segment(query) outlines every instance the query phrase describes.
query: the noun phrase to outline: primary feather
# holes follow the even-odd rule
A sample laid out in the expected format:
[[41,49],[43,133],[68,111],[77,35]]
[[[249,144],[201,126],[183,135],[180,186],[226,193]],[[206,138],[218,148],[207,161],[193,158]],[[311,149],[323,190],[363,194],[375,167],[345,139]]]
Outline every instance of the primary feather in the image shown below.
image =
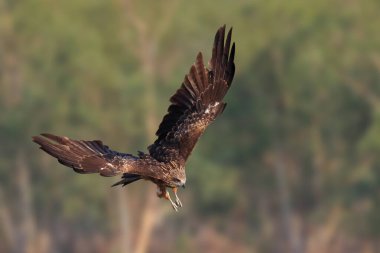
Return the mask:
[[224,109],[226,105],[222,100],[230,87],[235,71],[234,59],[235,51],[235,43],[230,50],[232,28],[228,33],[225,45],[224,43],[225,33],[225,25],[216,32],[214,43],[212,57],[209,63],[209,68],[205,68],[202,53],[199,53],[194,64],[191,67],[190,71],[185,77],[181,86],[170,99],[171,104],[168,109],[168,113],[164,117],[156,133],[158,137],[154,144],[148,147],[150,155],[160,161],[167,161],[176,160],[184,164],[191,153],[198,139],[207,127]]

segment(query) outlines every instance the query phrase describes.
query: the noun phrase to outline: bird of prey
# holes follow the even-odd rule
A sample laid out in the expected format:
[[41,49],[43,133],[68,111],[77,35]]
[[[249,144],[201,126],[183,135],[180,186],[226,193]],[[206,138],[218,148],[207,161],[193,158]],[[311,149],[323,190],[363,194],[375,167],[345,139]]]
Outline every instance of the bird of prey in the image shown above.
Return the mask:
[[[62,164],[72,168],[75,172],[83,174],[96,173],[106,177],[122,175],[121,180],[112,186],[119,185],[124,186],[141,179],[149,180],[157,185],[157,197],[169,200],[175,211],[183,205],[177,195],[177,188],[185,186],[186,179],[185,170],[185,164],[196,143],[210,123],[214,121],[216,117],[222,113],[226,106],[223,99],[230,87],[234,76],[235,68],[234,60],[235,50],[235,43],[231,44],[231,37],[232,27],[229,31],[225,40],[225,25],[218,29],[215,36],[212,52],[212,56],[207,67],[205,67],[201,51],[197,56],[195,62],[191,67],[181,86],[170,99],[171,104],[156,133],[157,138],[153,144],[148,147],[148,153],[138,152],[138,156],[114,151],[98,140],[91,141],[77,140],[46,133],[33,137],[33,141],[40,145],[40,149],[54,157]],[[175,201],[172,200],[167,188],[171,188],[175,196]]]

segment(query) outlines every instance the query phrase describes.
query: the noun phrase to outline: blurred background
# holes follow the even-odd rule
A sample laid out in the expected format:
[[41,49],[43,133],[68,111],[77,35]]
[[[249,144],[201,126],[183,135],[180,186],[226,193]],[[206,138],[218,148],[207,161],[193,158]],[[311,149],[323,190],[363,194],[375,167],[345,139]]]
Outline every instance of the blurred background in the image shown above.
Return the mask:
[[[65,0],[0,0],[0,252],[30,253],[65,252],[117,253],[210,252],[290,252],[294,253],[345,252],[380,252],[380,21],[379,16],[380,2],[375,0],[268,1],[252,0],[223,1],[185,0]],[[200,140],[187,164],[187,187],[178,191],[184,205],[179,213],[174,212],[168,202],[157,198],[154,184],[140,181],[125,188],[110,188],[119,178],[103,178],[97,175],[78,175],[38,149],[30,137],[44,131],[85,140],[101,139],[113,149],[133,153],[146,148],[155,138],[154,134],[169,104],[168,99],[180,85],[199,51],[209,60],[215,31],[223,24],[234,27],[233,38],[237,45],[235,79],[226,99],[228,107]]]

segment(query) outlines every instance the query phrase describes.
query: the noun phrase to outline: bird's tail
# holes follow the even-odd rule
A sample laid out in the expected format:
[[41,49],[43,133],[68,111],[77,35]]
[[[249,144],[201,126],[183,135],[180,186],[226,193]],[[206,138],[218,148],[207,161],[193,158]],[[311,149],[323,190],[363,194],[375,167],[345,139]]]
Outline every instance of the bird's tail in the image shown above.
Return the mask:
[[139,175],[134,174],[124,173],[121,180],[112,185],[112,187],[119,185],[122,185],[123,187],[129,184],[139,180],[143,178]]

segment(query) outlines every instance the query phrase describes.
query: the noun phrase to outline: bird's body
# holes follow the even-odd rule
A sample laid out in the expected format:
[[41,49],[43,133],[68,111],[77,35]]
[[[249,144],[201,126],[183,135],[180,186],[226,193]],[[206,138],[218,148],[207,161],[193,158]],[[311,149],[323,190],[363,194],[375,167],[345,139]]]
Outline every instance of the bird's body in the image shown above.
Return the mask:
[[[222,101],[230,86],[234,75],[235,67],[234,62],[235,44],[230,50],[231,34],[230,29],[225,42],[225,25],[216,32],[212,56],[207,69],[204,65],[202,55],[198,54],[195,62],[186,76],[181,86],[171,98],[171,104],[156,133],[158,137],[156,141],[148,147],[148,153],[139,152],[137,156],[121,153],[110,149],[100,141],[80,141],[49,134],[43,134],[33,137],[33,141],[39,144],[41,149],[56,158],[62,164],[72,168],[79,173],[98,173],[103,176],[114,176],[122,174],[122,180],[113,185],[125,185],[141,179],[150,180],[158,186],[157,196],[170,200],[175,211],[182,205],[176,193],[178,187],[184,186],[186,181],[185,164],[196,143],[207,127],[225,108],[226,104]],[[172,201],[169,194],[165,189],[172,188],[177,200]]]

